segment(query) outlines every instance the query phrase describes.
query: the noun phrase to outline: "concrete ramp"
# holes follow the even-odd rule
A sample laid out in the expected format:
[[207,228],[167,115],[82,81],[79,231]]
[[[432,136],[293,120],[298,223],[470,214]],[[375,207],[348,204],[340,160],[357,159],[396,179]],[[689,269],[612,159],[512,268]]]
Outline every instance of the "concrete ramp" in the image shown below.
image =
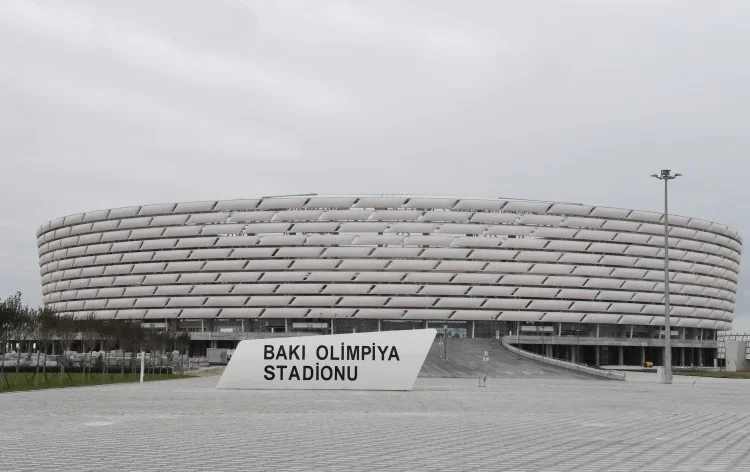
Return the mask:
[[591,376],[552,366],[545,365],[519,356],[510,352],[502,346],[501,340],[491,339],[449,339],[447,346],[447,360],[444,360],[444,347],[438,339],[432,345],[419,375],[420,377],[463,378],[477,378],[483,373],[484,365],[482,358],[485,351],[488,353],[487,378],[582,378],[591,379]]

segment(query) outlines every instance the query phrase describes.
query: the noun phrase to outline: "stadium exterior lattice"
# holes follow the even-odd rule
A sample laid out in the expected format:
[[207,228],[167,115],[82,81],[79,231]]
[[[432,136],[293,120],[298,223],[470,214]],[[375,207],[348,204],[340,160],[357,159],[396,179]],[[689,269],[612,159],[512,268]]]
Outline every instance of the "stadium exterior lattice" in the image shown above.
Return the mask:
[[[37,230],[44,303],[55,311],[73,316],[137,320],[155,328],[190,331],[194,350],[234,346],[238,340],[277,333],[335,333],[436,327],[453,337],[500,337],[540,353],[593,364],[639,364],[648,359],[659,363],[664,340],[663,214],[643,211],[544,201],[396,195],[362,196],[303,195],[235,200],[160,204],[92,211],[54,219]],[[710,364],[715,359],[717,332],[731,327],[741,252],[741,235],[723,225],[689,217],[669,215],[671,330],[674,364]]]

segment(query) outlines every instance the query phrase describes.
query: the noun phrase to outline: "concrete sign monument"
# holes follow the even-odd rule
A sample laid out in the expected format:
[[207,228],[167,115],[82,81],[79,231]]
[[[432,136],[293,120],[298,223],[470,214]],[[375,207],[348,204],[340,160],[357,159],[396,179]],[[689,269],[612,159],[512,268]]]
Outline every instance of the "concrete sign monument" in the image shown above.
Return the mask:
[[220,389],[331,389],[354,390],[411,390],[436,334],[436,329],[412,330],[246,340],[240,342],[217,385]]

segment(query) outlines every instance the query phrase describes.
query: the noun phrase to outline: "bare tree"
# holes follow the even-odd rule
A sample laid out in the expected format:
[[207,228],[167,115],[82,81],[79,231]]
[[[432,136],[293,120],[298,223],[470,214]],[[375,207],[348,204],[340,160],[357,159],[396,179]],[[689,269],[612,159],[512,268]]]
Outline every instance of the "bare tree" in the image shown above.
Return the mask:
[[[28,317],[26,327],[29,339],[29,341],[27,342],[30,354],[30,361],[31,357],[32,341],[36,340],[35,346],[40,348],[39,338],[42,336],[41,331],[41,327],[39,315],[41,311],[29,309],[28,312]],[[39,377],[40,349],[37,349],[36,356],[36,364],[34,372],[31,377],[31,381],[33,381],[35,387],[38,387]],[[28,377],[26,382],[29,382]]]
[[10,387],[5,370],[5,358],[7,347],[11,340],[11,336],[16,330],[20,313],[22,309],[21,292],[17,292],[13,295],[8,297],[0,303],[0,352],[2,357],[0,357],[0,391]]
[[[136,345],[145,358],[146,336],[146,332],[140,324],[133,324],[133,329],[132,336],[133,343],[132,345],[135,350]],[[137,363],[133,362],[132,371],[135,375],[136,364]],[[134,349],[133,355],[133,359],[137,358],[136,357],[136,353]]]
[[28,338],[33,329],[34,317],[28,306],[24,305],[19,308],[16,315],[16,320],[14,328],[14,336],[17,347],[17,359],[15,376],[14,381],[14,386],[18,384],[18,380],[20,376],[21,354],[24,340],[28,342]]
[[124,320],[113,320],[113,331],[118,347],[122,351],[121,360],[121,370],[120,374],[122,378],[124,378],[125,372],[125,354],[128,352],[134,341],[132,335],[131,322]]
[[[45,383],[49,383],[47,375],[47,354],[55,336],[58,330],[57,323],[58,319],[54,311],[46,307],[44,307],[39,310],[38,321],[39,331],[40,337],[39,341],[43,348],[45,355],[45,359],[43,369],[43,376],[45,380]],[[37,367],[40,359],[37,356]]]
[[[56,320],[56,334],[59,336],[61,344],[61,354],[59,358],[60,374],[59,383],[62,385],[64,381],[64,377],[66,373],[66,368],[68,360],[67,353],[71,350],[72,344],[79,330],[77,321],[71,317],[58,314],[55,316]],[[67,375],[72,381],[72,377],[68,371]]]
[[103,376],[109,372],[109,352],[113,347],[117,339],[118,332],[116,324],[114,320],[97,320],[96,326],[100,339],[100,350],[104,352],[101,372],[103,381]]
[[91,375],[92,360],[90,359],[90,355],[95,343],[95,339],[98,333],[97,330],[97,321],[92,315],[88,315],[78,319],[76,323],[78,325],[83,353],[82,368],[82,383],[88,383]]
[[120,347],[123,351],[123,364],[121,372],[124,378],[125,366],[125,353],[126,351],[130,353],[131,369],[133,372],[136,367],[136,348],[141,348],[144,338],[144,331],[141,325],[132,321],[129,320],[125,321],[121,321],[119,341],[120,343]]
[[[189,368],[189,352],[190,342],[191,338],[189,333],[185,332],[181,332],[175,335],[175,343],[177,348],[181,353],[184,349],[185,355],[185,360],[188,364],[188,370]],[[184,363],[182,360],[180,363],[180,372],[184,374]]]

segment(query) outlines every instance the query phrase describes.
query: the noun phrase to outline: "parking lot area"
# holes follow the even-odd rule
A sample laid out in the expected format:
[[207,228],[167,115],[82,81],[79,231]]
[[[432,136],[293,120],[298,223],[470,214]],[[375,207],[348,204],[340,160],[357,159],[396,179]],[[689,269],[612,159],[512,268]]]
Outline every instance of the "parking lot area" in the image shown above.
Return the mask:
[[420,378],[413,392],[287,391],[238,391],[214,389],[218,376],[139,384],[128,384],[0,394],[0,470],[131,470],[146,471],[185,470],[401,470],[690,471],[727,471],[750,470],[750,381],[676,377],[675,385],[659,385],[652,374],[629,374],[629,382],[574,378],[489,379],[486,388],[479,388],[473,379]]

